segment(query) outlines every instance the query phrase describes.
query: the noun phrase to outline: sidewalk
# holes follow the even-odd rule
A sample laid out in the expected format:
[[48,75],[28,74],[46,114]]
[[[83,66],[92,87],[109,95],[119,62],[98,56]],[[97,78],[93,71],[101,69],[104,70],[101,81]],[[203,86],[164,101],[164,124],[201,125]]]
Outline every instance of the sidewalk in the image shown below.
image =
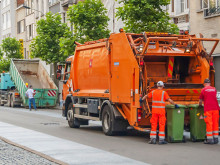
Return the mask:
[[31,152],[20,147],[14,145],[10,142],[5,139],[1,140],[1,137],[0,140],[0,164],[3,165],[12,165],[14,164],[19,165],[23,165],[27,164],[32,165],[30,164],[48,165],[57,165],[57,163],[54,163],[54,162],[47,159],[34,153],[34,151]]
[[[117,164],[124,165],[149,165],[146,163],[142,162],[122,156],[106,151],[78,143],[53,136],[49,135],[39,132],[9,124],[8,123],[0,122],[0,138],[2,137],[14,143],[29,149],[43,156],[47,156],[57,162],[66,162],[59,164],[82,165],[108,165],[106,164],[113,165]],[[28,165],[31,164],[42,164],[40,163],[27,163]],[[16,153],[11,153],[16,156]],[[10,164],[9,162],[5,164]],[[9,154],[8,158],[11,155]],[[20,163],[23,165],[24,163]]]

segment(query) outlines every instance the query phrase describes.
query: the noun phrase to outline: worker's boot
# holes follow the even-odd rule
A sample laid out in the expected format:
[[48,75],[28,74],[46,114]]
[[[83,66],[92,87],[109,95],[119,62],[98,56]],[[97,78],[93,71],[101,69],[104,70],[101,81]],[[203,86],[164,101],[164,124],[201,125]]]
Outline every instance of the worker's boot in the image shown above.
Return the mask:
[[159,145],[164,144],[168,144],[168,142],[163,139],[164,140],[159,140],[159,144],[158,142]]
[[154,138],[150,139],[151,140],[147,143],[150,144],[156,144],[156,138]]
[[204,142],[204,144],[214,144],[214,140],[212,139],[206,139]]
[[214,144],[218,144],[219,141],[218,138],[214,138]]

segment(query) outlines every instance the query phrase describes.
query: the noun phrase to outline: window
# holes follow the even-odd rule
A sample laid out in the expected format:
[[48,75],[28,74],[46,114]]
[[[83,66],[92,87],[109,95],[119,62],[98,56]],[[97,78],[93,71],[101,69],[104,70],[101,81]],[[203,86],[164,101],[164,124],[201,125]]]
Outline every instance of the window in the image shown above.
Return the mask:
[[64,77],[65,75],[65,80],[68,80],[70,76],[71,64],[72,63],[66,63],[65,73]]
[[3,28],[4,31],[6,28],[6,14],[5,12],[2,16]]
[[24,32],[25,24],[25,22],[26,21],[22,20],[18,22],[17,25],[17,33],[19,34]]
[[202,10],[204,8],[208,8],[208,0],[202,0],[202,4],[201,2],[202,6],[201,4]]
[[66,13],[63,13],[63,23],[66,23]]
[[29,25],[25,28],[27,28],[27,40],[32,40],[33,38],[33,28],[34,24],[30,24],[32,25]]
[[220,0],[200,0],[201,8],[201,9],[208,8],[215,8],[220,7]]
[[9,5],[10,4],[10,0],[2,0],[1,4],[2,2],[2,8],[3,8]]
[[36,11],[37,9],[36,14],[36,18],[39,18],[39,11],[38,13],[39,7],[39,0],[36,0]]
[[11,18],[10,11],[8,11],[7,13],[7,17],[6,20],[7,18],[6,23],[7,28],[10,28],[11,26]]
[[2,25],[3,23],[2,27],[3,25],[3,30],[4,30],[11,27],[11,18],[10,11],[7,12],[2,15]]
[[30,7],[32,9],[26,9],[26,15],[29,15],[33,13],[33,10],[32,10],[34,7],[34,0],[26,0],[26,6]]
[[184,4],[185,6],[184,0],[181,0],[181,12],[184,12]]
[[57,0],[49,0],[49,6],[51,6],[59,1]]
[[44,0],[41,0],[41,7],[42,15],[41,13],[42,17],[44,13]]
[[209,8],[215,8],[216,6],[216,0],[209,0]]

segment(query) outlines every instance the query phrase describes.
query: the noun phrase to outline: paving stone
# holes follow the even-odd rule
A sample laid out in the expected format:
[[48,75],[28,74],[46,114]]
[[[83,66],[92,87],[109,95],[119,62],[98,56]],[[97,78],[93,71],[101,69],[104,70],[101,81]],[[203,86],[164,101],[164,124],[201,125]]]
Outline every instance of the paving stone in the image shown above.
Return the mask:
[[46,159],[40,156],[28,151],[18,147],[12,145],[5,142],[1,140],[0,141],[0,165],[57,165],[57,164]]

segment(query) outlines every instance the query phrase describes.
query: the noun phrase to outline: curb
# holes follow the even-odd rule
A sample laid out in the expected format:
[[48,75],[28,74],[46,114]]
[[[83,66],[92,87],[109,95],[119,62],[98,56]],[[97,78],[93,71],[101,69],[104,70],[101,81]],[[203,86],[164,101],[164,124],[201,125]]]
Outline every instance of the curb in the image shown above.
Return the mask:
[[34,150],[24,146],[20,145],[9,140],[0,136],[0,140],[4,141],[4,142],[17,147],[20,148],[21,148],[32,153],[44,158],[50,161],[60,165],[68,165],[68,164],[59,160],[53,158],[47,155]]

